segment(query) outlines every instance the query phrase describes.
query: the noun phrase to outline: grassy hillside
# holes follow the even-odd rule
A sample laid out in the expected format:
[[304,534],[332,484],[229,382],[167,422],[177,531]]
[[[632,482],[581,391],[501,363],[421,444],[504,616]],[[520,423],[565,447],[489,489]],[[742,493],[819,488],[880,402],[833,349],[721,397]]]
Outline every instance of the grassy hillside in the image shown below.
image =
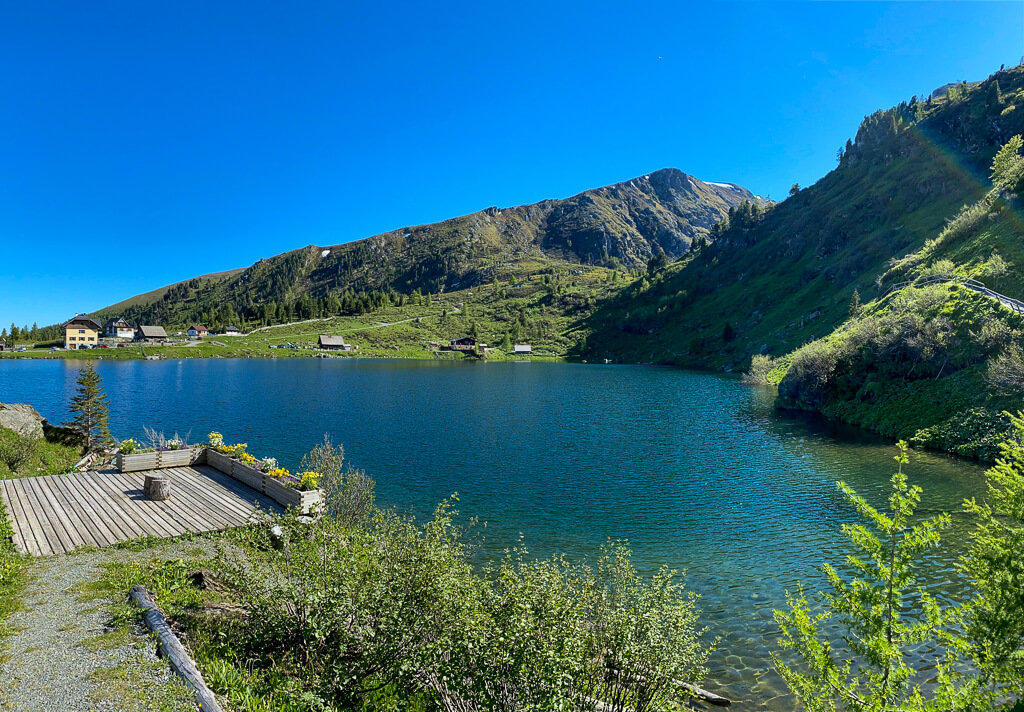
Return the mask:
[[[728,370],[747,370],[755,357],[755,379],[781,382],[778,406],[811,410],[921,444],[990,460],[1008,424],[1002,410],[1019,408],[1024,396],[1019,347],[1024,331],[1019,317],[994,300],[950,284],[893,288],[940,273],[975,279],[1010,297],[1024,298],[1024,221],[1016,189],[994,189],[988,173],[996,152],[1016,134],[1024,133],[1024,70],[1015,67],[972,86],[954,84],[946,97],[922,102],[914,100],[867,117],[829,175],[773,207],[734,209],[697,249],[665,269],[646,276],[595,311],[582,356]],[[850,318],[853,292],[865,307]]]
[[[471,334],[494,347],[490,359],[509,358],[512,343],[528,343],[534,348],[534,358],[560,358],[577,350],[587,335],[585,322],[595,305],[618,290],[623,279],[621,271],[562,262],[549,262],[552,266],[515,280],[499,280],[474,288],[439,295],[401,299],[360,315],[329,316],[293,324],[260,329],[241,337],[214,337],[198,344],[177,338],[171,345],[51,352],[46,347],[21,353],[1,353],[0,358],[80,358],[126,359],[156,356],[167,358],[263,357],[286,358],[317,355],[313,349],[320,334],[343,335],[346,341],[359,347],[357,352],[335,356],[423,358],[462,357],[458,354],[439,354],[427,347],[431,341],[445,344],[451,339]],[[300,348],[270,348],[290,344]]]
[[837,168],[814,185],[765,210],[736,210],[708,236],[712,242],[637,284],[597,310],[592,322],[594,336],[579,355],[633,362],[656,362],[726,370],[745,368],[754,354],[783,355],[811,340],[827,335],[847,318],[849,300],[856,288],[866,302],[906,276],[889,271],[893,264],[937,236],[964,205],[975,203],[989,191],[988,167],[997,149],[1011,136],[1024,130],[1024,69],[1003,71],[970,89],[957,85],[950,97],[922,102],[912,101],[867,117],[843,154]]

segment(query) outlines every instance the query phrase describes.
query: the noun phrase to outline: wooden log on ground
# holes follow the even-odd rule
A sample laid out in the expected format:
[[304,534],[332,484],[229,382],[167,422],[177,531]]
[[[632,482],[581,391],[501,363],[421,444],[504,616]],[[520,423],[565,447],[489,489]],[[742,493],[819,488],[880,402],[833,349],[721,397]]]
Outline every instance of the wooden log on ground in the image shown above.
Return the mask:
[[214,694],[206,685],[198,669],[186,650],[172,630],[161,612],[146,589],[140,585],[134,585],[130,592],[130,597],[144,612],[144,621],[157,637],[158,649],[163,656],[167,658],[173,670],[182,677],[188,686],[195,692],[196,701],[203,712],[223,712],[216,699]]
[[170,481],[166,476],[158,474],[146,474],[144,477],[144,491],[147,496],[156,501],[163,501],[169,499],[170,495]]
[[732,705],[730,700],[705,690],[690,683],[675,681],[677,686],[686,690],[691,693],[694,697],[713,706],[722,707],[727,707]]

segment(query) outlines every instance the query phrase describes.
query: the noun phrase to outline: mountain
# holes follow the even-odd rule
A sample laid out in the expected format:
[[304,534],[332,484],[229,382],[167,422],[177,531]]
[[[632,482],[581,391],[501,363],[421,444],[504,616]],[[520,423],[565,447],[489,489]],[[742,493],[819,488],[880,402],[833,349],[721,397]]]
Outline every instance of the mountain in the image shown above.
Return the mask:
[[[1005,388],[992,386],[988,372],[994,362],[1013,365],[1012,345],[1022,343],[1022,320],[996,300],[948,281],[925,285],[927,278],[948,274],[961,281],[972,278],[1010,297],[1024,299],[1024,253],[1021,202],[1013,190],[993,188],[989,173],[996,151],[1024,129],[1024,67],[998,72],[980,83],[950,85],[943,96],[912,100],[868,116],[840,154],[837,167],[814,185],[773,206],[736,209],[709,234],[710,243],[663,270],[637,281],[603,304],[589,317],[589,337],[578,355],[619,361],[667,363],[719,370],[747,370],[755,360],[762,379],[781,383],[779,406],[816,411],[882,432],[969,455],[990,458],[999,435],[1007,432],[1002,409],[1019,409],[1024,392],[1003,378]],[[855,290],[864,310],[850,308]]]
[[663,169],[635,179],[584,192],[570,198],[502,209],[494,207],[434,224],[405,227],[351,243],[329,246],[311,246],[262,260],[245,269],[201,277],[165,287],[100,310],[95,317],[124,316],[131,320],[182,326],[189,321],[229,319],[236,314],[251,321],[271,322],[275,317],[267,313],[269,306],[304,304],[346,294],[441,292],[487,283],[501,275],[515,275],[564,263],[587,263],[627,269],[643,268],[656,253],[674,259],[688,252],[695,239],[707,236],[718,221],[742,202],[765,203],[745,188],[729,183],[706,183],[675,169]]

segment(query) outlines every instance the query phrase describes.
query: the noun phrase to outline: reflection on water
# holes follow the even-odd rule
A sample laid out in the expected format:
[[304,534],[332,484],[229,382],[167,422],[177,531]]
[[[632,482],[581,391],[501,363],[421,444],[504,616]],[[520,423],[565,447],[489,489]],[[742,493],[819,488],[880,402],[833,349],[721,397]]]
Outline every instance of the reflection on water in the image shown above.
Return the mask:
[[[294,468],[302,454],[328,432],[345,445],[348,460],[377,479],[379,502],[426,517],[440,500],[458,491],[461,511],[487,522],[481,558],[494,557],[522,538],[535,556],[564,552],[576,558],[592,557],[606,539],[630,539],[638,567],[649,572],[664,563],[686,571],[687,586],[702,595],[703,619],[722,640],[711,664],[710,687],[738,701],[740,710],[783,710],[793,706],[769,660],[779,635],[771,615],[800,580],[810,589],[823,583],[817,568],[823,561],[839,562],[846,551],[838,526],[854,519],[835,483],[842,478],[877,507],[886,503],[895,447],[869,434],[771,411],[772,392],[743,386],[736,378],[651,367],[339,360],[185,360],[165,362],[101,362],[98,367],[112,402],[111,428],[117,437],[140,436],[144,425],[202,440],[211,429]],[[68,418],[66,407],[79,363],[0,360],[0,402],[30,402],[54,422]],[[907,469],[911,483],[923,486],[922,514],[957,510],[964,498],[983,494],[982,468],[950,458],[912,451]],[[960,553],[969,521],[959,514],[945,537],[949,545],[930,554],[922,581],[945,597],[960,590],[952,563]]]

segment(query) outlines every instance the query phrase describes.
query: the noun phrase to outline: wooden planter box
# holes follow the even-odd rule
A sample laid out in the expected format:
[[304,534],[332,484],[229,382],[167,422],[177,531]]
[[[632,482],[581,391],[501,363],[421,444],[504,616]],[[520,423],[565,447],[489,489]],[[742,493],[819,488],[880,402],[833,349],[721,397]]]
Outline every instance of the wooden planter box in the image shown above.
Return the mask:
[[322,498],[322,490],[316,490],[303,492],[287,486],[266,474],[212,449],[208,449],[206,457],[207,464],[271,498],[282,505],[295,507],[303,513],[308,513],[313,505],[319,503]]
[[116,464],[120,472],[134,472],[167,468],[188,466],[196,464],[204,464],[206,460],[206,448],[189,448],[188,449],[159,451],[133,454],[118,453],[116,457]]
[[322,500],[322,490],[302,491],[289,487],[268,475],[264,475],[264,493],[282,505],[298,508],[303,514],[308,514],[311,508]]
[[227,456],[209,447],[206,451],[207,464],[225,474],[232,476],[233,465],[235,461]]

